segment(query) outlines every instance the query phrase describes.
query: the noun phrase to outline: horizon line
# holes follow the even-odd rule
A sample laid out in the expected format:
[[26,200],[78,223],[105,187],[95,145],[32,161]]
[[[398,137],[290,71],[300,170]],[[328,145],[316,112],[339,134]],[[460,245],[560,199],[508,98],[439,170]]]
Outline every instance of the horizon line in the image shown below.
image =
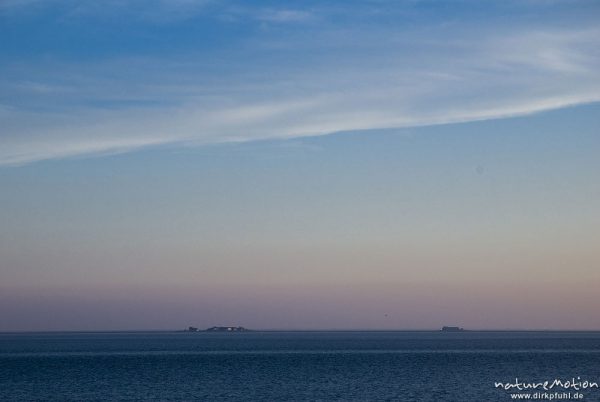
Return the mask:
[[[114,329],[92,330],[0,330],[0,334],[23,334],[46,333],[146,333],[150,332],[163,333],[172,333],[189,332],[185,328],[181,329]],[[337,329],[296,329],[274,328],[260,328],[254,329],[246,327],[246,331],[236,331],[236,333],[241,332],[339,332],[448,332],[440,330],[442,328],[434,329]],[[600,329],[525,329],[470,329],[464,328],[463,330],[450,333],[463,332],[583,332],[600,332]],[[198,329],[198,331],[192,333],[213,332],[202,329]]]

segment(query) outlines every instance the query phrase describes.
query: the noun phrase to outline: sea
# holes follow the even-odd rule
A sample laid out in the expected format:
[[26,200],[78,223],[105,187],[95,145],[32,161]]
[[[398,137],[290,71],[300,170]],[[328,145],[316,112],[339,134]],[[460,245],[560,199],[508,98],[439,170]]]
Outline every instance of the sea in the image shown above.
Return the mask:
[[5,401],[425,401],[462,401],[565,400],[600,401],[600,332],[521,332],[361,331],[296,331],[254,331],[241,333],[135,332],[0,333],[0,400]]

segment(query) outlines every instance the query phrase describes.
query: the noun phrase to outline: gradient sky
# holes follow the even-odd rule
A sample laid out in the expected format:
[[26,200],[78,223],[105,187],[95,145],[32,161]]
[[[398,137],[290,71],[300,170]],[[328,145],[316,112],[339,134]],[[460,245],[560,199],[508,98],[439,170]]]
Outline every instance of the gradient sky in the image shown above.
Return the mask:
[[600,3],[593,1],[429,1],[259,2],[167,0],[2,0],[0,8],[0,330],[176,329],[187,326],[242,325],[251,328],[326,329],[430,329],[448,325],[487,329],[600,329],[600,132]]

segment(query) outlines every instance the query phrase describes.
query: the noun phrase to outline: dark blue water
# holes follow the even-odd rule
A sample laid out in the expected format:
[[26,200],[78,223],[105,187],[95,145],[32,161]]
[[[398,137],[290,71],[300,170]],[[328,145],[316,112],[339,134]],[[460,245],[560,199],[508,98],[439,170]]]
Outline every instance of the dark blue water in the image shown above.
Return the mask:
[[[452,333],[430,332],[255,332],[231,334],[223,333],[150,333],[68,333],[0,334],[0,399],[9,401],[52,400],[92,401],[111,400],[205,400],[300,401],[304,400],[343,401],[397,400],[406,401],[510,401],[510,392],[495,388],[493,382],[514,382],[516,377],[527,382],[572,378],[600,382],[600,332],[472,332]],[[600,389],[580,390],[586,401],[600,401]],[[550,392],[566,391],[561,388]]]

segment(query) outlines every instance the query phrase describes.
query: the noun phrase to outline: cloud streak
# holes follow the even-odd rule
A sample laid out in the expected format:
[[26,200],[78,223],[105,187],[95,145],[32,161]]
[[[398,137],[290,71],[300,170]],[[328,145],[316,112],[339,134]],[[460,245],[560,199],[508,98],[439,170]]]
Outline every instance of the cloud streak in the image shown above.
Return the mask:
[[[426,28],[380,28],[371,20],[367,26],[330,25],[314,27],[314,21],[301,32],[294,28],[278,27],[280,23],[302,24],[317,11],[267,9],[256,23],[272,22],[278,24],[270,28],[248,22],[243,28],[252,31],[252,35],[227,42],[219,49],[191,46],[177,53],[152,48],[139,50],[139,57],[106,57],[93,63],[74,60],[48,62],[40,67],[29,65],[24,70],[16,61],[4,68],[6,78],[0,84],[6,95],[0,99],[0,116],[4,127],[0,136],[0,165],[20,165],[41,160],[129,151],[151,146],[170,144],[186,146],[228,142],[315,136],[347,131],[359,131],[462,122],[518,116],[553,109],[600,101],[600,32],[590,27],[512,26],[500,21],[483,28],[480,24],[462,24],[458,27],[434,21]],[[223,32],[218,28],[213,32],[202,32],[198,40]]]

